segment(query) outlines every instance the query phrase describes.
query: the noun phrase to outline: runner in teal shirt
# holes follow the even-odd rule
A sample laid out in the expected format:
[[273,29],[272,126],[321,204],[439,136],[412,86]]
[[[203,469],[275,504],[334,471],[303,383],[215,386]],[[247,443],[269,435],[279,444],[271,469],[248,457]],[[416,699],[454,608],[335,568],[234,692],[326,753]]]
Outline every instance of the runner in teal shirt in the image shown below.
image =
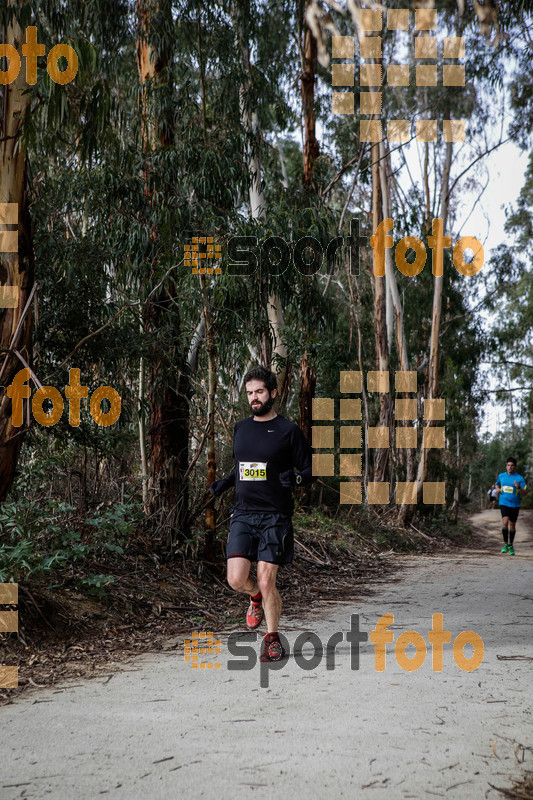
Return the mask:
[[502,518],[502,533],[504,542],[501,553],[515,554],[514,548],[515,528],[520,506],[521,499],[527,492],[527,487],[525,479],[516,472],[516,459],[513,457],[508,457],[506,464],[506,472],[499,474],[497,478],[496,483],[499,495],[499,502]]

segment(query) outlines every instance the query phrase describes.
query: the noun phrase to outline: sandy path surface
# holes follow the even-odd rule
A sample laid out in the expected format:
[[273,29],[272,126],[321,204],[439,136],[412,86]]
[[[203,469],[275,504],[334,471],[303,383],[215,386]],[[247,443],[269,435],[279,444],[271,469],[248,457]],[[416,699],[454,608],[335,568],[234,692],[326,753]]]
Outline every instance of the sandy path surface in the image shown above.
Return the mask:
[[[221,634],[221,655],[200,655],[200,660],[221,664],[220,669],[193,669],[183,658],[183,640],[170,642],[166,652],[141,656],[103,677],[85,681],[66,681],[58,687],[24,694],[0,710],[4,736],[0,798],[47,798],[89,800],[103,796],[120,799],[213,798],[357,798],[499,798],[489,785],[505,786],[533,766],[533,699],[533,511],[520,513],[515,556],[500,555],[500,513],[487,511],[472,519],[494,545],[490,551],[467,551],[456,556],[398,557],[402,567],[396,577],[375,585],[375,594],[352,603],[326,604],[305,619],[283,621],[292,654],[280,670],[229,669],[228,637]],[[393,614],[393,643],[386,646],[385,671],[375,671],[376,646],[370,641],[360,643],[358,669],[354,668],[356,645],[345,640],[353,615],[359,615],[360,630],[369,633],[383,614]],[[475,631],[484,642],[484,658],[476,671],[463,671],[454,661],[453,642],[463,630]],[[395,642],[406,631],[417,631],[425,641],[428,653],[418,671],[407,671],[396,661]],[[433,614],[443,614],[444,629],[451,632],[451,643],[444,644],[442,672],[432,670],[432,646],[427,642]],[[335,669],[326,669],[326,654],[313,669],[303,669],[303,659],[321,655],[311,644],[301,644],[312,631],[324,645],[336,632]],[[480,651],[467,644],[463,655],[468,658]],[[407,645],[406,657],[415,655],[414,645]]]

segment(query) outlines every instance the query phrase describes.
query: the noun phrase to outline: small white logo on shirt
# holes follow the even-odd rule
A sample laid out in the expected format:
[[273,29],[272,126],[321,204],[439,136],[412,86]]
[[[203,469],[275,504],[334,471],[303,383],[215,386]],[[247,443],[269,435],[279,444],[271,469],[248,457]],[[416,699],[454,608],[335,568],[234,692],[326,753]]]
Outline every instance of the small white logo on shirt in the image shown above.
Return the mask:
[[271,432],[276,432],[273,430],[268,430],[266,431],[270,433]]

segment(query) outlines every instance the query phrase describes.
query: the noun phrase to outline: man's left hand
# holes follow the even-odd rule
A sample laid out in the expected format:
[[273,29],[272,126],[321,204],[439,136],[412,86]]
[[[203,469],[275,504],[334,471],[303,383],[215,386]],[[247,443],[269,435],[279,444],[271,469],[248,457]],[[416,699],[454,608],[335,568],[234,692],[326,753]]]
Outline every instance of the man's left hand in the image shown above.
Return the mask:
[[292,470],[289,470],[279,473],[279,478],[281,485],[285,488],[291,488],[295,486],[296,482],[296,473]]

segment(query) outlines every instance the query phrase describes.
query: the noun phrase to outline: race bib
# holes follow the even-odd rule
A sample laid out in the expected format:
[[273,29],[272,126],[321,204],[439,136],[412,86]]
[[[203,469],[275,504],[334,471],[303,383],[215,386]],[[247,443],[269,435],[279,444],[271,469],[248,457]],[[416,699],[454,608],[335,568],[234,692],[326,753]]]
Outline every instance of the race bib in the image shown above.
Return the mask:
[[267,462],[239,462],[239,477],[240,481],[267,481]]
[[501,490],[505,493],[514,493],[514,487],[508,486],[503,486]]

